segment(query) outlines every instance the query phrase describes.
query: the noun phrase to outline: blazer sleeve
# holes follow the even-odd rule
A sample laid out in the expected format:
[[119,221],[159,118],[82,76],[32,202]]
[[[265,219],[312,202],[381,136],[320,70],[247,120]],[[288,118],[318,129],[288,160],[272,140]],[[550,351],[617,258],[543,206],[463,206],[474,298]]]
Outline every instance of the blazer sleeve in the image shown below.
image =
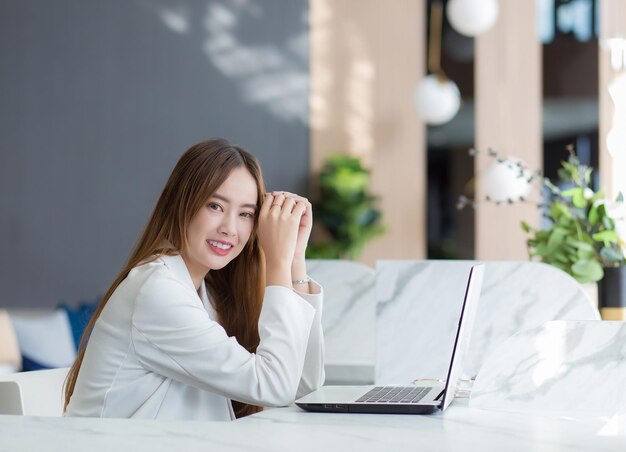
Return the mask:
[[325,378],[324,362],[325,346],[321,320],[323,309],[323,288],[316,282],[312,280],[312,284],[315,294],[296,293],[301,297],[310,305],[315,309],[315,313],[308,340],[303,371],[297,391],[297,399],[317,389],[323,385]]
[[235,337],[229,337],[221,325],[210,319],[196,293],[171,276],[159,272],[147,280],[136,298],[131,324],[132,343],[140,363],[147,369],[167,377],[246,403],[269,406],[279,406],[288,405],[294,401],[303,370],[309,335],[315,315],[315,309],[290,289],[279,286],[266,286],[259,322],[260,343],[255,353],[250,353],[236,341]]

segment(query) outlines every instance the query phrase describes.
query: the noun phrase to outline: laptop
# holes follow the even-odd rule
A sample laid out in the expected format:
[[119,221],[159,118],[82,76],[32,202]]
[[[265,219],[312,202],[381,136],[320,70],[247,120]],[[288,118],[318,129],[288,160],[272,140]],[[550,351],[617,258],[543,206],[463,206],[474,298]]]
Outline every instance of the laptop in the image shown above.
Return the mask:
[[439,410],[445,410],[453,400],[462,367],[462,362],[466,355],[482,286],[485,265],[479,264],[471,267],[469,274],[450,361],[446,380],[444,384],[435,380],[425,380],[409,386],[325,386],[297,400],[296,405],[305,410],[316,412],[366,413],[413,414],[429,414]]

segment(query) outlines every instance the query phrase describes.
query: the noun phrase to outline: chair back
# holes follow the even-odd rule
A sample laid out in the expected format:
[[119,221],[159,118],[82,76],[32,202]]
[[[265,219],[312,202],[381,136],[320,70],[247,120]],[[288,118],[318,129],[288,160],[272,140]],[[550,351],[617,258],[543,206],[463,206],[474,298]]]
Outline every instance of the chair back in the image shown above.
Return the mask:
[[63,416],[63,387],[69,368],[59,368],[46,370],[9,374],[0,376],[0,414],[9,414],[33,416]]
[[14,381],[0,381],[0,414],[7,415],[23,415],[24,411],[23,407],[21,389],[18,383]]

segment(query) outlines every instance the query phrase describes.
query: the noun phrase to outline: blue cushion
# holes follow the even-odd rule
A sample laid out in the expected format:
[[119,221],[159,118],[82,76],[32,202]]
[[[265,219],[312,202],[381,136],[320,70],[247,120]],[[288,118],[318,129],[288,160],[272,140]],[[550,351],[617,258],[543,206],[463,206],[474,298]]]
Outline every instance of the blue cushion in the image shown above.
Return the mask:
[[49,364],[42,363],[30,358],[26,355],[22,355],[22,371],[34,371],[39,370],[50,369],[56,367],[56,366]]
[[98,305],[99,300],[95,300],[93,301],[85,301],[80,303],[74,308],[64,304],[59,307],[67,313],[75,345],[77,351],[84,331]]

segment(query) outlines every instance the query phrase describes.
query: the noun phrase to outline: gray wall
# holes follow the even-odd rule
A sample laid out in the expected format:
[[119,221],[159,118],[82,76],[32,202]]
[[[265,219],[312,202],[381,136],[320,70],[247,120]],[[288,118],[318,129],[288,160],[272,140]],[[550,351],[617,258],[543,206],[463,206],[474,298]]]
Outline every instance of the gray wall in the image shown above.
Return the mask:
[[0,236],[3,242],[0,257],[0,307],[56,306],[59,302],[73,303],[102,295],[126,259],[179,155],[189,146],[208,137],[223,136],[255,153],[261,161],[269,188],[305,192],[308,181],[308,4],[306,0],[141,1],[137,0],[0,0]]

